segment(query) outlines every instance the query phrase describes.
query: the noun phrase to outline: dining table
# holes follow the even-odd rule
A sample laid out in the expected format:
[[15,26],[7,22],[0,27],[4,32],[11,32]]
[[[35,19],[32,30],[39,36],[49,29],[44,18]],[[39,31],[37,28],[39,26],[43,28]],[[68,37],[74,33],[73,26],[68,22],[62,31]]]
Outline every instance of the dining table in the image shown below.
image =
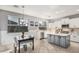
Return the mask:
[[32,50],[34,50],[34,37],[30,37],[26,38],[23,38],[18,40],[18,53],[20,53],[20,49],[21,43],[25,43],[32,42],[33,46],[32,44]]

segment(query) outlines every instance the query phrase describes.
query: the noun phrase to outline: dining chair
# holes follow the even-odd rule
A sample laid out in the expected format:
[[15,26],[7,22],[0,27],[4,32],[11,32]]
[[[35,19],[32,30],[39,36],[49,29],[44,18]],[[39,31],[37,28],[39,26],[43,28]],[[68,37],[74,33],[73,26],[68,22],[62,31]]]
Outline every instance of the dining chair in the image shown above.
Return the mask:
[[[18,39],[20,39],[20,36],[16,37],[14,37],[14,52],[16,53],[18,51],[18,47],[19,43],[18,44]],[[27,43],[23,42],[25,43],[21,43],[21,46],[23,46],[25,52],[27,49]]]
[[14,37],[14,51],[16,54],[18,47],[18,42],[17,37]]

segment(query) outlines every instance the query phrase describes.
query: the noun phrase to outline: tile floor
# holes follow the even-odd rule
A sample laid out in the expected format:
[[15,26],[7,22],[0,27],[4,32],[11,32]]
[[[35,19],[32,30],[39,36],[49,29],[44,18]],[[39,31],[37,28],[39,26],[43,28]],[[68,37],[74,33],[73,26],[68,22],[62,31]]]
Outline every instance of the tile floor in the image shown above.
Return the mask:
[[21,48],[21,53],[79,53],[79,43],[71,42],[70,43],[70,47],[66,48],[64,48],[57,46],[53,44],[48,43],[46,39],[42,39],[44,40],[35,40],[35,47],[34,51],[30,48],[32,47],[28,47],[27,51],[26,52],[22,49]]
[[[70,47],[66,48],[64,48],[57,46],[53,44],[48,43],[46,39],[42,39],[44,40],[35,40],[35,44],[34,45],[35,47],[34,52],[31,48],[33,47],[29,46],[31,47],[28,47],[27,51],[25,51],[22,49],[21,48],[21,53],[79,53],[79,43],[71,42],[70,43]],[[13,46],[11,46],[11,49],[8,45],[8,49],[6,45],[0,45],[0,52],[3,53],[1,52],[7,53],[11,52],[9,53],[14,53]],[[9,48],[10,48],[10,49],[9,50]],[[6,52],[6,51],[7,51],[8,52]]]
[[36,47],[34,48],[38,51],[36,52],[43,53],[41,52],[46,53],[54,53],[52,52],[57,53],[69,53],[67,52],[72,53],[78,53],[79,51],[79,43],[71,42],[70,43],[70,47],[66,48],[64,48],[57,46],[53,44],[48,43],[47,40],[43,39],[45,40],[41,40],[37,41]]
[[6,46],[8,45],[0,45],[0,53],[2,53],[9,50],[10,49]]

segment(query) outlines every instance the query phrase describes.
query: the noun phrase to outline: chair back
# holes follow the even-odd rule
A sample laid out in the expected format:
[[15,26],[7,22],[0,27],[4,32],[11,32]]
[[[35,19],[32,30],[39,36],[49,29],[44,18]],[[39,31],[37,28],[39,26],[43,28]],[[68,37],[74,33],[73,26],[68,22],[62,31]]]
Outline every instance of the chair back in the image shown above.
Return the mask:
[[14,37],[14,42],[16,46],[18,43],[18,38],[16,37]]

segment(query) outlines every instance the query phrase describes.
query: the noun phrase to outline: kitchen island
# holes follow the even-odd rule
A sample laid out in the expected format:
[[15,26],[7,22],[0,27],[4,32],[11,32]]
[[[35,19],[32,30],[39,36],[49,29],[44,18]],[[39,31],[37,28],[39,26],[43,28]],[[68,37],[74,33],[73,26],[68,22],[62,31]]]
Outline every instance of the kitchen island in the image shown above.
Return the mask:
[[56,45],[62,47],[66,48],[70,46],[70,34],[58,33],[49,33],[48,35],[47,33],[47,38],[48,42]]

